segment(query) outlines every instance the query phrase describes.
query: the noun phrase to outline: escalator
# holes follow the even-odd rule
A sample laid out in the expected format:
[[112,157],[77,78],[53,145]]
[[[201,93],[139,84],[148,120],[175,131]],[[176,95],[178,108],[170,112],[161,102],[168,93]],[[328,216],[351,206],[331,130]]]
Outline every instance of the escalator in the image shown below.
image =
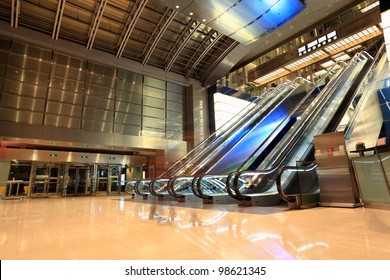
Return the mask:
[[[377,95],[385,85],[385,81],[389,78],[388,61],[384,46],[382,46],[375,58],[366,74],[366,77],[360,81],[358,90],[349,107],[350,114],[344,117],[348,120],[343,122],[336,127],[336,123],[327,128],[332,128],[338,132],[337,134],[333,133],[322,135],[317,135],[322,139],[328,139],[337,135],[341,135],[341,141],[345,146],[345,150],[340,152],[336,149],[334,153],[331,157],[323,156],[316,143],[316,162],[311,163],[308,167],[298,168],[294,168],[290,163],[279,170],[277,180],[277,187],[279,194],[283,200],[287,201],[290,208],[300,208],[311,207],[314,201],[326,206],[337,205],[344,205],[341,207],[353,207],[361,205],[360,201],[360,197],[353,174],[345,174],[341,166],[329,166],[323,164],[325,163],[336,162],[338,165],[342,158],[347,158],[347,167],[352,170],[349,161],[358,155],[355,144],[362,141],[369,147],[376,147],[377,152],[387,146],[380,146],[378,139],[383,136],[381,130],[385,117],[381,115],[381,97]],[[319,191],[319,184],[317,188],[315,184],[309,186],[304,182],[297,185],[295,187],[289,186],[289,179],[295,176],[305,175],[312,183],[316,178],[321,179],[321,199],[316,201],[312,199]],[[334,178],[338,178],[337,187],[330,183]],[[368,156],[366,161],[371,163],[372,159]],[[330,174],[328,171],[330,167],[334,171]],[[309,168],[317,172],[308,171]]]
[[[265,137],[275,127],[277,127],[294,104],[295,100],[300,100],[305,92],[305,86],[300,86],[295,82],[285,83],[258,98],[229,122],[223,128],[212,135],[174,165],[158,178],[134,181],[130,181],[127,185],[127,191],[134,189],[137,194],[142,195],[149,193],[156,196],[161,196],[169,193],[168,185],[173,179],[192,177],[197,174],[209,171],[218,168],[232,168],[224,166],[225,160],[221,160],[233,150],[237,150],[237,146],[245,139],[254,138],[258,140]],[[281,105],[277,112],[272,109]],[[189,191],[189,183],[180,185],[186,186]],[[170,192],[170,194],[176,197],[176,195]],[[260,126],[263,130],[258,130]],[[252,153],[249,149],[247,153]]]
[[[194,194],[199,197],[205,199],[196,192],[194,185],[202,174],[213,174],[218,173],[227,174],[236,170],[242,163],[243,159],[247,158],[255,154],[258,156],[270,151],[266,149],[272,149],[283,134],[290,129],[296,120],[298,110],[302,108],[304,103],[306,107],[321,91],[320,87],[328,76],[335,75],[335,71],[331,71],[317,86],[311,85],[312,89],[307,91],[305,87],[295,87],[289,90],[279,90],[279,94],[271,101],[267,103],[263,102],[261,105],[254,108],[255,114],[249,118],[246,118],[245,122],[231,138],[222,143],[217,149],[204,149],[206,157],[197,162],[197,165],[187,162],[181,170],[173,172],[166,172],[174,175],[169,177],[164,174],[157,179],[150,179],[136,181],[132,187],[138,195],[145,196],[149,193],[158,197],[166,196],[168,193],[171,197],[182,198],[188,194]],[[226,183],[222,180],[215,180],[210,191],[226,194]],[[254,161],[252,166],[259,162]],[[264,143],[259,148],[259,144]]]
[[[337,80],[324,90],[324,93],[318,96],[302,114],[294,126],[294,129],[290,129],[283,137],[276,147],[272,150],[255,170],[243,170],[230,174],[227,184],[229,194],[240,201],[251,201],[251,205],[259,205],[264,206],[275,205],[281,201],[276,185],[277,172],[280,167],[313,160],[314,156],[313,137],[319,134],[335,131],[340,123],[346,111],[353,100],[358,89],[368,72],[372,63],[372,58],[365,54],[357,54],[343,71]],[[292,179],[286,180],[283,188],[286,192],[290,192],[289,188],[292,188],[297,185]],[[315,184],[306,184],[310,187],[316,188]],[[315,190],[305,190],[309,192]]]

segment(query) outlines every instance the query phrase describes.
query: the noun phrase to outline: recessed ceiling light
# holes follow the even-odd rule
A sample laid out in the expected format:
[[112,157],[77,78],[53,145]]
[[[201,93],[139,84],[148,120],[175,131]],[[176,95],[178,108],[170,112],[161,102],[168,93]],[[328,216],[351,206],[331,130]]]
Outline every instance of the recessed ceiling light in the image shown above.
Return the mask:
[[176,8],[179,9],[179,5],[176,5]]
[[188,13],[192,16],[193,14],[193,12]]
[[207,21],[205,20],[207,19],[202,19],[203,22]]

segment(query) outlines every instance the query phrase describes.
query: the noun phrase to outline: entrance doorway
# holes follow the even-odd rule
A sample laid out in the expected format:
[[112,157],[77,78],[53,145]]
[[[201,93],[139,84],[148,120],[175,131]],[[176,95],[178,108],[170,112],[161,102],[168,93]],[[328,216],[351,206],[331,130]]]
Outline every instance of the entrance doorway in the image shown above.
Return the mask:
[[121,165],[97,165],[97,185],[96,194],[99,195],[106,195],[104,194],[112,195],[116,195],[120,194],[121,190],[120,185],[121,187]]
[[93,190],[92,185],[93,170],[93,166],[89,165],[79,166],[70,165],[66,165],[65,168],[66,179],[65,181],[66,183],[63,190],[63,196],[82,195],[91,195]]

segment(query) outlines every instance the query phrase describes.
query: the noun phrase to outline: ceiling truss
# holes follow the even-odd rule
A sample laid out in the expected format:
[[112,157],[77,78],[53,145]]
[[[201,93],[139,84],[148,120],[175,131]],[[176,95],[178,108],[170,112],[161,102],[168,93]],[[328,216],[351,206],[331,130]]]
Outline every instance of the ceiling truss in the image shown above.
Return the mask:
[[148,41],[148,42],[145,47],[143,53],[144,61],[143,59],[142,65],[146,65],[149,59],[156,47],[163,34],[167,29],[169,25],[177,14],[177,12],[172,10],[168,8],[164,13],[160,20],[156,26]]
[[141,66],[153,66],[168,72],[179,74],[187,78],[199,79],[200,76],[206,82],[207,75],[211,74],[210,65],[217,66],[217,61],[221,62],[226,53],[231,51],[238,43],[234,40],[205,25],[202,21],[181,13],[173,7],[168,7],[158,0],[49,0],[0,0],[0,19],[10,22],[11,27],[15,28],[19,26],[40,32],[47,33],[53,40],[62,39],[84,45],[88,50],[97,49],[111,53],[117,58],[125,58],[139,62]]
[[94,16],[93,22],[90,29],[88,42],[87,44],[87,48],[90,49],[91,49],[96,36],[97,31],[104,12],[108,0],[101,0],[99,4],[96,6],[96,10]]

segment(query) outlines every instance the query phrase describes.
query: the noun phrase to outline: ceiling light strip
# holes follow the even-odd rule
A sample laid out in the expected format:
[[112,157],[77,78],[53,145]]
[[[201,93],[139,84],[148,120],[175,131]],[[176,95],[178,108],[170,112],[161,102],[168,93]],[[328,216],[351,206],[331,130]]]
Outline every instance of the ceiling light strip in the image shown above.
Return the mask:
[[90,29],[88,42],[87,45],[87,49],[91,49],[95,38],[97,33],[98,28],[104,12],[108,0],[102,0],[96,10],[94,17],[93,24]]

